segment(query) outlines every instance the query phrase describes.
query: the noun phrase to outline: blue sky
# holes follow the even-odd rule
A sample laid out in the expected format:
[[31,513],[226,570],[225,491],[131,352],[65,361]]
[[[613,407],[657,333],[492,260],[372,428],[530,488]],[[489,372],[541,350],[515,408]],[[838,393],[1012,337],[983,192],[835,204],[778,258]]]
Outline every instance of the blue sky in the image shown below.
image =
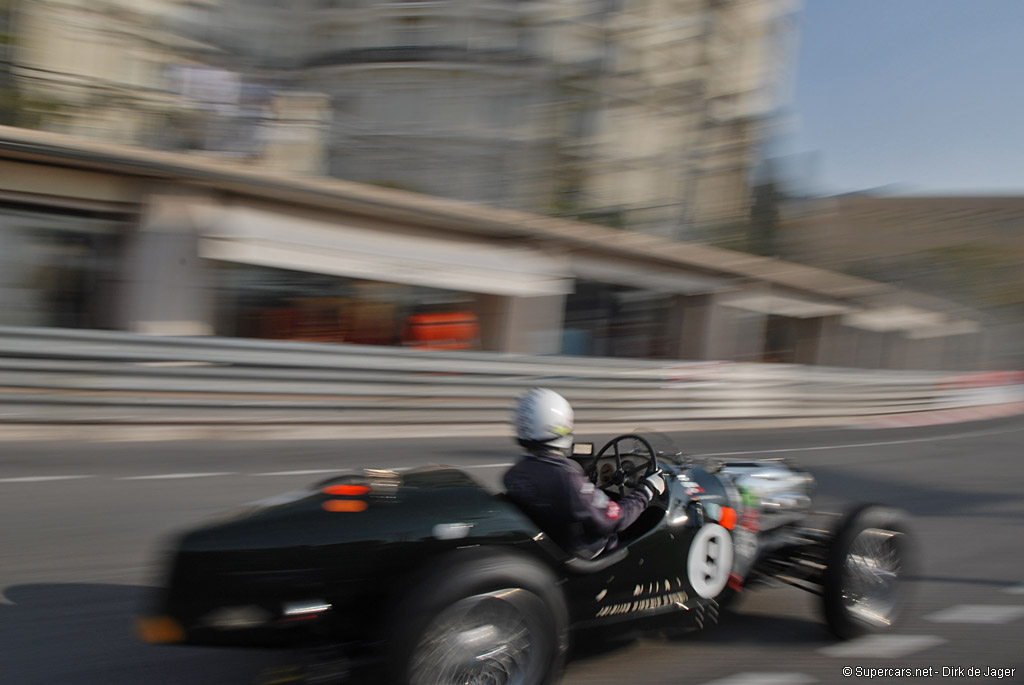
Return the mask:
[[799,43],[790,123],[778,149],[797,158],[805,191],[826,194],[882,187],[900,194],[1024,194],[1024,0],[804,0],[799,20]]

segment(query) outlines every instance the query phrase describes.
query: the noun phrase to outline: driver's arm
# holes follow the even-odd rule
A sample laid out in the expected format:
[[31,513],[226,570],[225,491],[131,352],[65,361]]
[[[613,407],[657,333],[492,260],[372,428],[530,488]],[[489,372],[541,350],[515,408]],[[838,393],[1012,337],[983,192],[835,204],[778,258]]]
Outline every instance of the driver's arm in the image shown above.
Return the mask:
[[582,524],[587,537],[604,538],[623,530],[636,521],[650,503],[651,497],[647,488],[639,488],[617,502],[609,499],[605,493],[597,488],[585,478],[581,467],[578,471],[574,470],[570,498],[570,504],[574,520]]

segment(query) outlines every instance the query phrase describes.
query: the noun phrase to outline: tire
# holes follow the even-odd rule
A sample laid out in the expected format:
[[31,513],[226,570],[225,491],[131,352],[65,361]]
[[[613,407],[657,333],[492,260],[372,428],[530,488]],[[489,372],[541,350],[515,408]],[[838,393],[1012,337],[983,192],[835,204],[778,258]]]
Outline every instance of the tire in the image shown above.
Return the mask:
[[825,619],[831,631],[840,639],[850,639],[867,634],[887,631],[896,622],[906,607],[908,590],[905,579],[912,572],[913,553],[906,515],[899,510],[881,505],[865,504],[850,511],[840,522],[827,555],[827,564],[822,581],[822,596]]
[[445,685],[449,683],[483,682],[498,685],[541,685],[553,682],[560,672],[567,649],[568,617],[564,599],[553,574],[546,568],[526,558],[503,553],[456,554],[427,571],[404,596],[393,613],[386,655],[387,682],[399,685]]

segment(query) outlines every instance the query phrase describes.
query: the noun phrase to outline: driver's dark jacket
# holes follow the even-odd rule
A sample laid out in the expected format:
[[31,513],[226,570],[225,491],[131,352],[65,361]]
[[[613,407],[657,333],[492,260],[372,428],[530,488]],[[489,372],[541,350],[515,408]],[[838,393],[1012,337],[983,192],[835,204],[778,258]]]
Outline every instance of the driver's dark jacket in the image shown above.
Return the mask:
[[528,515],[540,528],[566,551],[587,559],[592,558],[603,551],[613,549],[617,542],[617,534],[633,523],[647,507],[650,501],[642,488],[617,501],[612,501],[586,478],[580,464],[557,453],[525,454],[503,477],[508,497]]

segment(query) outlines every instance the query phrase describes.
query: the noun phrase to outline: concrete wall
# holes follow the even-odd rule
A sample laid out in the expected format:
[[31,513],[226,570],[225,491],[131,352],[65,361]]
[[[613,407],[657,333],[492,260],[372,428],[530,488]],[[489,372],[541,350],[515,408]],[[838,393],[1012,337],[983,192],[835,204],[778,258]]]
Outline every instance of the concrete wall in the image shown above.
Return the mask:
[[127,236],[119,311],[119,327],[125,330],[153,335],[205,335],[214,333],[215,305],[208,262],[199,258],[197,233],[181,202],[184,196],[166,191],[151,196],[138,227]]
[[524,297],[505,297],[490,295],[477,295],[475,309],[481,325],[482,348],[487,351],[515,354],[556,354],[560,351],[564,316],[565,296]]
[[[761,322],[743,317],[734,310],[719,305],[714,294],[688,296],[682,295],[677,297],[670,319],[672,327],[678,334],[677,358],[691,360],[732,360],[753,355],[763,339],[763,334],[759,337],[756,331],[761,328]],[[754,331],[752,339],[742,340],[740,331],[744,328]]]

